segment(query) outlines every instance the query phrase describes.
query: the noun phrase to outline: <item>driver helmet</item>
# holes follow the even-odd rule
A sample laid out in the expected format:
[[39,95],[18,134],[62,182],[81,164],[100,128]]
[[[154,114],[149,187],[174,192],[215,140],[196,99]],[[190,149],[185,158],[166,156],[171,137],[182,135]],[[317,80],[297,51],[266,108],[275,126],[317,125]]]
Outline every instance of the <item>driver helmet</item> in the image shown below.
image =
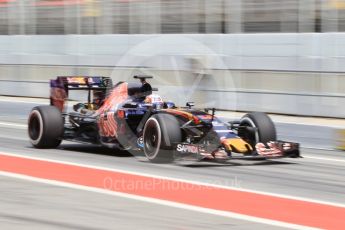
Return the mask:
[[147,96],[146,97],[144,101],[146,103],[150,104],[159,103],[163,103],[163,101],[161,97],[158,95],[156,94],[152,94]]
[[164,104],[164,102],[160,96],[156,94],[152,94],[148,96],[146,96],[146,97],[144,101],[144,102],[148,104],[152,104],[153,107],[159,109],[157,108],[162,108]]

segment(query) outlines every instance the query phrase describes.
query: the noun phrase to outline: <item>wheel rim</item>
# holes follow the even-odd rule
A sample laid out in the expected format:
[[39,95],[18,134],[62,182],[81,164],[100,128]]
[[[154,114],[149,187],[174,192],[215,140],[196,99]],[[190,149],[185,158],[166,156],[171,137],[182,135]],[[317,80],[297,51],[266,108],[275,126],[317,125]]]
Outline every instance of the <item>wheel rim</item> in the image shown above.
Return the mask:
[[[258,131],[253,135],[252,134],[248,134],[242,138],[253,145],[253,146],[260,141]],[[243,117],[241,121],[241,126],[246,126],[254,128],[257,128],[254,122],[249,118],[247,117]]]
[[38,118],[35,116],[33,116],[30,121],[29,126],[29,134],[31,139],[36,140],[38,139],[39,135],[39,130],[40,126]]
[[30,139],[31,142],[35,145],[38,143],[42,136],[43,131],[42,122],[42,118],[39,112],[35,110],[33,110],[29,118],[28,131]]
[[146,156],[150,159],[155,159],[160,149],[161,141],[161,132],[159,124],[157,120],[153,118],[150,118],[145,126],[144,133],[144,151]]

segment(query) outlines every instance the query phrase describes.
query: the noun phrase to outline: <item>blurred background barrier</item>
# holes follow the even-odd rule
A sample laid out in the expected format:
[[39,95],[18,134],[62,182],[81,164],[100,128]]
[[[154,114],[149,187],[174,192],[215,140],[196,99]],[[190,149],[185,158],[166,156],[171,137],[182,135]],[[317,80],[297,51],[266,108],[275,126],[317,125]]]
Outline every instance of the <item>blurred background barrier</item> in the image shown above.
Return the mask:
[[274,70],[318,72],[345,72],[345,33],[264,33],[260,34],[156,34],[146,35],[142,34],[130,35],[58,35],[22,35],[0,36],[0,64],[47,65],[88,66],[131,67],[148,67],[166,70],[190,70],[196,62],[202,63],[203,68],[218,69],[251,70]]
[[[213,106],[219,109],[245,111],[261,111],[286,114],[334,117],[344,117],[345,87],[345,45],[345,33],[315,33],[313,34],[226,34],[160,35],[64,35],[60,36],[48,35],[30,35],[0,36],[0,94],[42,97],[47,97],[49,93],[48,80],[60,75],[99,75],[110,76],[116,81],[129,79],[137,73],[153,74],[156,78],[152,83],[161,89],[161,95],[183,105],[188,100],[193,100],[204,106]],[[190,88],[196,91],[189,94]]]
[[[150,68],[126,68],[71,66],[6,65],[0,67],[1,76],[5,76],[0,81],[0,94],[5,95],[40,97],[49,97],[49,87],[48,80],[60,75],[95,75],[112,76],[115,82],[121,80],[130,80],[133,75],[142,73],[155,75],[155,79],[151,80],[152,84],[160,89],[159,93],[166,99],[174,100],[180,105],[184,105],[186,101],[192,100],[205,107],[210,106],[226,110],[249,111],[261,111],[286,114],[315,116],[338,117],[344,117],[344,107],[345,99],[344,95],[336,91],[341,87],[344,76],[340,74],[286,72],[270,71],[209,70],[209,75],[197,75],[190,71],[176,70],[162,70]],[[320,87],[325,82],[333,87]],[[194,91],[190,92],[193,85]]]
[[336,32],[345,30],[345,0],[284,0],[284,2],[275,0],[266,0],[262,1],[252,0],[127,0],[0,0],[0,34],[100,34],[140,34],[155,33],[159,34],[174,33],[185,33],[189,34],[202,33],[271,33],[290,32],[294,33],[301,32]]
[[253,0],[76,0],[0,0],[0,94],[26,96],[47,97],[49,92],[47,81],[59,75],[98,75],[111,76],[115,81],[128,79],[134,74],[141,73],[152,74],[157,77],[152,83],[161,89],[160,94],[183,105],[186,100],[194,100],[201,106],[211,106],[228,110],[250,111],[254,110],[277,113],[314,116],[338,117],[343,118],[345,114],[344,104],[345,40],[345,0],[287,0],[283,1],[271,0],[259,1]]

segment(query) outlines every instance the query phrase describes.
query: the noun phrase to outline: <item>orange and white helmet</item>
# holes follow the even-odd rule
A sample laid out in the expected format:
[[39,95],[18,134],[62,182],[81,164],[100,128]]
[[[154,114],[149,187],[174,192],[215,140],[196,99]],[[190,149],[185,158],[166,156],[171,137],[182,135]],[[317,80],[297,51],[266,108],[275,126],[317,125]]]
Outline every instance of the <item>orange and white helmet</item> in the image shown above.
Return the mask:
[[153,94],[146,96],[146,97],[144,101],[145,103],[152,104],[162,104],[164,103],[162,99],[159,95],[155,94]]

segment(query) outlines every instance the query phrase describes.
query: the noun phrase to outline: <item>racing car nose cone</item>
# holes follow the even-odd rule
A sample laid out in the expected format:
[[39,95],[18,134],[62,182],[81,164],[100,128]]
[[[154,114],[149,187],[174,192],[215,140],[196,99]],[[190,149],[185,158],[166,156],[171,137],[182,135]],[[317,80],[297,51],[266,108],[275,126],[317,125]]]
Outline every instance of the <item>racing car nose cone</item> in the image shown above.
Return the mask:
[[240,138],[228,138],[230,139],[226,139],[222,140],[222,143],[226,150],[239,153],[247,153],[251,151],[253,151],[252,147],[246,142]]

